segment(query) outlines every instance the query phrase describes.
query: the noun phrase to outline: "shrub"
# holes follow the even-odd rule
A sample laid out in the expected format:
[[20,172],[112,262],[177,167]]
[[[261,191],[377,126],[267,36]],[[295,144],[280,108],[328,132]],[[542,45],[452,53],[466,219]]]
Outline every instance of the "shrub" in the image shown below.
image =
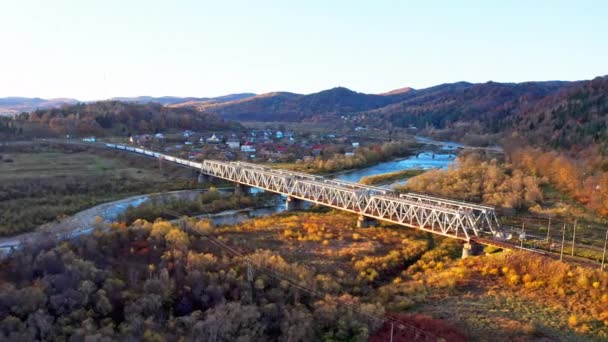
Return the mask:
[[575,328],[578,324],[578,319],[576,315],[570,315],[568,319],[568,326],[572,328]]

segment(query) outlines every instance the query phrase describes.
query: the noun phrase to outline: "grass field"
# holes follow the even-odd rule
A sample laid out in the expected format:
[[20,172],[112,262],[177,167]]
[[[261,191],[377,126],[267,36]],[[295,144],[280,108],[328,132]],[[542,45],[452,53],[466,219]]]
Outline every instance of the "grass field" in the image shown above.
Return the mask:
[[69,153],[71,154],[57,152],[44,152],[40,153],[9,153],[4,155],[4,160],[12,160],[12,162],[0,162],[0,182],[14,180],[32,178],[36,178],[80,176],[84,175],[105,177],[108,176],[116,176],[122,174],[137,178],[153,178],[159,180],[163,178],[159,173],[145,168],[140,168],[132,166],[121,160],[108,158],[86,152]]

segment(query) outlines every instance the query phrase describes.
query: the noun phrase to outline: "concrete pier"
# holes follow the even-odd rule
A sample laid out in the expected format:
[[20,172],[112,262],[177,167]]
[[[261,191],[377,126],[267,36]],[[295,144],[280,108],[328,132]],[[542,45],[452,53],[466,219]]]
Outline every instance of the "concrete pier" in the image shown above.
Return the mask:
[[286,211],[294,211],[302,209],[303,201],[299,199],[289,196],[288,195],[286,202]]
[[238,183],[236,184],[235,185],[235,192],[234,190],[235,195],[246,195],[250,193],[251,187]]
[[203,173],[199,172],[198,175],[198,180],[197,178],[198,183],[205,183],[210,182],[211,178],[211,177]]
[[366,228],[370,227],[375,226],[377,225],[377,221],[374,219],[363,215],[359,215],[357,221],[357,228]]
[[464,259],[470,256],[479,255],[483,250],[483,246],[478,243],[474,241],[468,241],[463,244],[462,254],[462,258]]

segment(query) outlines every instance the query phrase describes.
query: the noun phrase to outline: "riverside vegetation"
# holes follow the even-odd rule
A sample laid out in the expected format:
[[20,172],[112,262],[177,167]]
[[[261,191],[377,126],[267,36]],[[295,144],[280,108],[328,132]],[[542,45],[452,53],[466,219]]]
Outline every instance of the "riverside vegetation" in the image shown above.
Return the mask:
[[413,154],[416,149],[420,147],[419,143],[412,141],[401,141],[399,142],[389,142],[381,144],[377,144],[367,147],[360,147],[356,149],[354,156],[348,156],[344,154],[344,151],[326,150],[312,162],[294,163],[284,163],[272,164],[269,166],[303,172],[319,174],[323,174],[365,167],[395,158],[405,157]]
[[377,185],[386,184],[410,178],[421,174],[427,171],[423,169],[408,169],[406,170],[402,170],[375,175],[362,177],[359,182],[363,184],[370,185]]
[[[188,220],[179,225],[161,220],[150,222],[144,220],[101,226],[91,235],[58,244],[25,247],[2,261],[0,273],[0,337],[11,340],[132,339],[151,341],[173,340],[179,337],[208,340],[279,340],[325,341],[377,340],[387,336],[390,326],[346,308],[346,302],[375,317],[391,316],[440,338],[451,341],[478,340],[599,339],[608,337],[608,276],[604,273],[518,252],[503,252],[460,260],[460,242],[401,227],[387,225],[366,229],[354,229],[355,217],[347,213],[324,210],[320,212],[287,213],[246,221],[236,225],[215,227],[206,220]],[[203,232],[245,255],[234,255],[197,232]],[[413,338],[396,328],[403,341]],[[248,272],[247,263],[253,264],[253,272]],[[300,288],[314,289],[315,295]],[[300,286],[293,288],[287,278]]]
[[268,206],[276,202],[276,195],[269,193],[261,193],[253,195],[234,195],[230,193],[220,193],[215,186],[206,191],[196,196],[193,200],[179,199],[153,199],[142,204],[136,207],[129,206],[121,216],[121,220],[129,224],[139,219],[143,219],[153,221],[158,218],[162,218],[166,219],[173,218],[175,212],[188,216],[193,216],[205,214],[215,213],[226,210]]

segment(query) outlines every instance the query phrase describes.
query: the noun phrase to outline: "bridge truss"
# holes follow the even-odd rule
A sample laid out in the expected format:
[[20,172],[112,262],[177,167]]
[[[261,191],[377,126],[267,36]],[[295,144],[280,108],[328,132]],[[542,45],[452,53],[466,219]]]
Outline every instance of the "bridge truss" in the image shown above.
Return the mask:
[[330,179],[304,173],[270,168],[257,164],[242,162],[229,162],[209,160],[199,163],[139,148],[106,143],[106,147],[132,152],[194,168],[203,174],[299,199],[377,219],[445,236],[466,240],[476,237],[490,236],[501,238],[503,235],[493,207],[413,193],[399,194],[389,189]]

